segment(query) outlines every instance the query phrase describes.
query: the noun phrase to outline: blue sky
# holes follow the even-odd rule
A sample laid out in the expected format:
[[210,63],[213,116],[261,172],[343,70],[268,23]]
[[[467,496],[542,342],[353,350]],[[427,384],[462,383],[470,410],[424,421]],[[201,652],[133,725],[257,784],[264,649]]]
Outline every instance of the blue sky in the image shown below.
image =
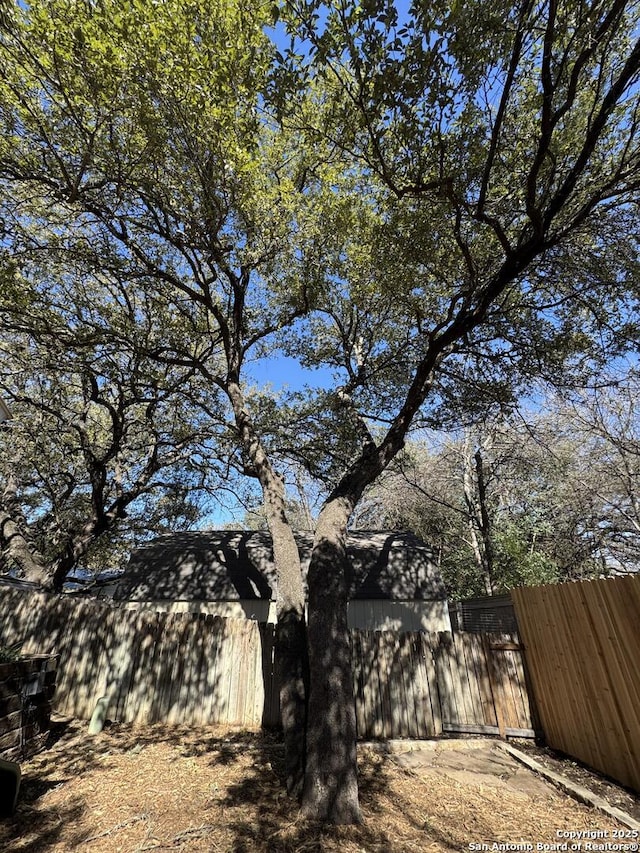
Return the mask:
[[260,386],[270,385],[276,392],[285,388],[292,391],[302,390],[306,386],[314,388],[328,388],[335,385],[331,371],[327,368],[308,369],[302,366],[295,358],[280,354],[276,354],[247,365],[245,374],[248,379]]

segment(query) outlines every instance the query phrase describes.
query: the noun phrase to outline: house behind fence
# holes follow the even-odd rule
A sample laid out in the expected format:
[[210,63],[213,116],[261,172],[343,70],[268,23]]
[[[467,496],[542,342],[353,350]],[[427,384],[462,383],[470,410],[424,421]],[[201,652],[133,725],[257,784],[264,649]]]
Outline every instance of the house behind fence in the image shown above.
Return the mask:
[[[270,533],[264,531],[227,530],[177,532],[153,539],[135,550],[115,589],[114,599],[126,607],[175,612],[197,612],[274,623],[277,581]],[[415,630],[438,631],[450,630],[446,588],[430,548],[413,533],[396,531],[351,531],[347,536],[347,579],[349,590],[348,617],[349,627],[370,630]],[[297,532],[295,536],[300,558],[304,587],[313,546],[313,535]]]
[[[60,712],[88,720],[102,697],[107,697],[109,719],[140,724],[156,722],[202,724],[221,723],[254,727],[279,724],[279,679],[274,663],[274,625],[250,620],[229,619],[209,614],[156,612],[149,610],[129,610],[88,599],[76,599],[0,586],[0,643],[23,639],[25,652],[60,653],[56,706]],[[514,635],[380,631],[351,630],[356,715],[359,738],[431,737],[446,732],[476,732],[507,735],[533,736],[537,724],[530,707],[519,643]]]

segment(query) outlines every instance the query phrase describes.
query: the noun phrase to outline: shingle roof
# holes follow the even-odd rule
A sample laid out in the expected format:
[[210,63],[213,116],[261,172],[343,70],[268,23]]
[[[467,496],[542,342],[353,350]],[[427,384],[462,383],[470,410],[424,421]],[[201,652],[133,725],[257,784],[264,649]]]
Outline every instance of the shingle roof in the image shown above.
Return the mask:
[[[192,531],[164,535],[135,550],[113,596],[117,600],[156,601],[205,601],[273,598],[276,585],[270,534],[262,531]],[[347,551],[350,563],[350,597],[363,599],[424,600],[446,599],[446,594],[443,582],[432,558],[432,552],[420,539],[411,533],[388,531],[354,531],[347,536]],[[313,539],[311,534],[295,534],[305,579],[312,548]]]

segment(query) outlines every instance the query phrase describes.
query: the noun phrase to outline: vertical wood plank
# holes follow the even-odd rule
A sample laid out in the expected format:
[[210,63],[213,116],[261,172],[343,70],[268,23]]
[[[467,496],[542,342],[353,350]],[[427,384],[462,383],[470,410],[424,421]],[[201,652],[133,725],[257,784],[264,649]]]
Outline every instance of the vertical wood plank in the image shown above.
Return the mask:
[[451,722],[463,724],[467,724],[467,716],[464,701],[462,685],[462,679],[466,677],[460,666],[458,659],[456,645],[456,634],[450,634],[450,641],[446,644],[445,649],[450,677],[450,682],[453,695],[453,703],[454,715]]
[[637,626],[640,609],[640,576],[618,578],[514,590],[514,605],[525,648],[526,663],[543,729],[549,743],[627,785],[640,791],[640,688],[635,674],[640,653],[640,637]]
[[489,672],[489,664],[485,652],[482,635],[474,635],[472,642],[472,653],[473,669],[480,701],[478,718],[481,725],[494,726],[498,725]]
[[441,711],[442,725],[444,729],[445,724],[456,721],[455,699],[453,693],[453,689],[449,664],[449,658],[445,646],[447,639],[450,635],[439,631],[434,647],[434,656]]
[[432,735],[437,736],[441,735],[443,731],[442,721],[443,717],[442,707],[440,693],[438,684],[437,663],[437,657],[438,635],[434,633],[423,633],[421,636],[421,643],[428,687],[428,692],[431,709],[431,715],[433,727]]
[[221,675],[220,668],[224,621],[218,616],[207,617],[208,639],[206,651],[206,665],[205,694],[203,698],[203,716],[205,724],[214,724],[220,722],[220,701],[219,696]]
[[478,684],[475,673],[473,650],[474,635],[466,632],[456,632],[455,636],[458,653],[457,657],[461,675],[467,720],[468,725],[480,725],[479,721],[483,716],[482,706]]
[[201,726],[206,724],[206,720],[204,710],[204,698],[206,691],[206,678],[208,663],[208,654],[207,656],[209,626],[206,614],[199,614],[198,623],[198,653],[195,668],[195,695],[193,713],[193,718],[194,724]]
[[419,739],[427,737],[426,716],[427,710],[430,710],[430,703],[424,701],[422,686],[424,682],[424,667],[422,657],[418,654],[417,641],[418,634],[415,630],[404,634],[404,640],[406,645],[404,674],[408,708],[409,737]]

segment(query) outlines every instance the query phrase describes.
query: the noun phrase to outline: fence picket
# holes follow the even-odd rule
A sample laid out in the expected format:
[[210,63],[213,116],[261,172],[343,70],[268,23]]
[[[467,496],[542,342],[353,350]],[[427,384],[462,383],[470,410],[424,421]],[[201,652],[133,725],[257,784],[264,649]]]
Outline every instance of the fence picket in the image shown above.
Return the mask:
[[369,688],[367,700],[370,709],[371,733],[374,738],[383,738],[388,737],[385,730],[386,726],[387,714],[384,699],[384,675],[383,636],[382,632],[366,631],[369,642],[370,652],[369,658],[371,661],[369,677]]
[[441,700],[439,692],[436,665],[436,652],[438,639],[436,634],[421,634],[422,655],[426,673],[426,678],[423,689],[427,692],[430,705],[430,722],[433,730],[428,735],[439,736],[443,733]]
[[478,716],[484,726],[498,726],[495,707],[491,690],[491,686],[488,668],[489,664],[485,653],[485,649],[482,639],[482,635],[471,635],[471,656],[474,675],[478,692],[479,703],[478,710]]
[[[229,620],[218,616],[119,609],[108,603],[9,590],[0,599],[0,642],[22,638],[29,650],[61,653],[55,705],[65,713],[89,719],[100,696],[109,695],[108,717],[137,724],[159,722],[200,724],[227,723],[254,726],[279,722],[279,679],[273,659],[274,627],[245,620]],[[357,726],[359,738],[430,737],[443,733],[443,723],[479,730],[497,724],[488,686],[487,664],[482,653],[482,639],[475,635],[352,631],[351,636]],[[501,699],[511,707],[509,722],[520,723],[527,694],[522,673],[511,659],[518,656],[509,652],[503,665],[505,686],[514,684]]]
[[640,575],[513,590],[513,601],[525,648],[526,661],[541,722],[548,743],[640,792],[640,689],[637,678],[637,662],[640,658],[640,636],[636,627],[640,610]]
[[454,636],[458,669],[461,674],[462,692],[467,724],[472,725],[474,721],[478,719],[482,712],[474,669],[473,658],[471,652],[472,639],[469,634],[460,634],[456,632]]
[[208,616],[205,623],[208,630],[207,646],[205,650],[206,654],[205,692],[202,703],[202,712],[203,718],[207,723],[219,722],[220,718],[217,712],[219,697],[219,666],[221,658],[220,651],[222,640],[223,620],[216,616]]
[[209,625],[206,614],[199,614],[198,623],[198,644],[197,657],[195,661],[194,693],[193,704],[193,723],[197,725],[206,725],[207,720],[204,716],[204,698],[206,694],[208,661],[207,649],[209,640]]

